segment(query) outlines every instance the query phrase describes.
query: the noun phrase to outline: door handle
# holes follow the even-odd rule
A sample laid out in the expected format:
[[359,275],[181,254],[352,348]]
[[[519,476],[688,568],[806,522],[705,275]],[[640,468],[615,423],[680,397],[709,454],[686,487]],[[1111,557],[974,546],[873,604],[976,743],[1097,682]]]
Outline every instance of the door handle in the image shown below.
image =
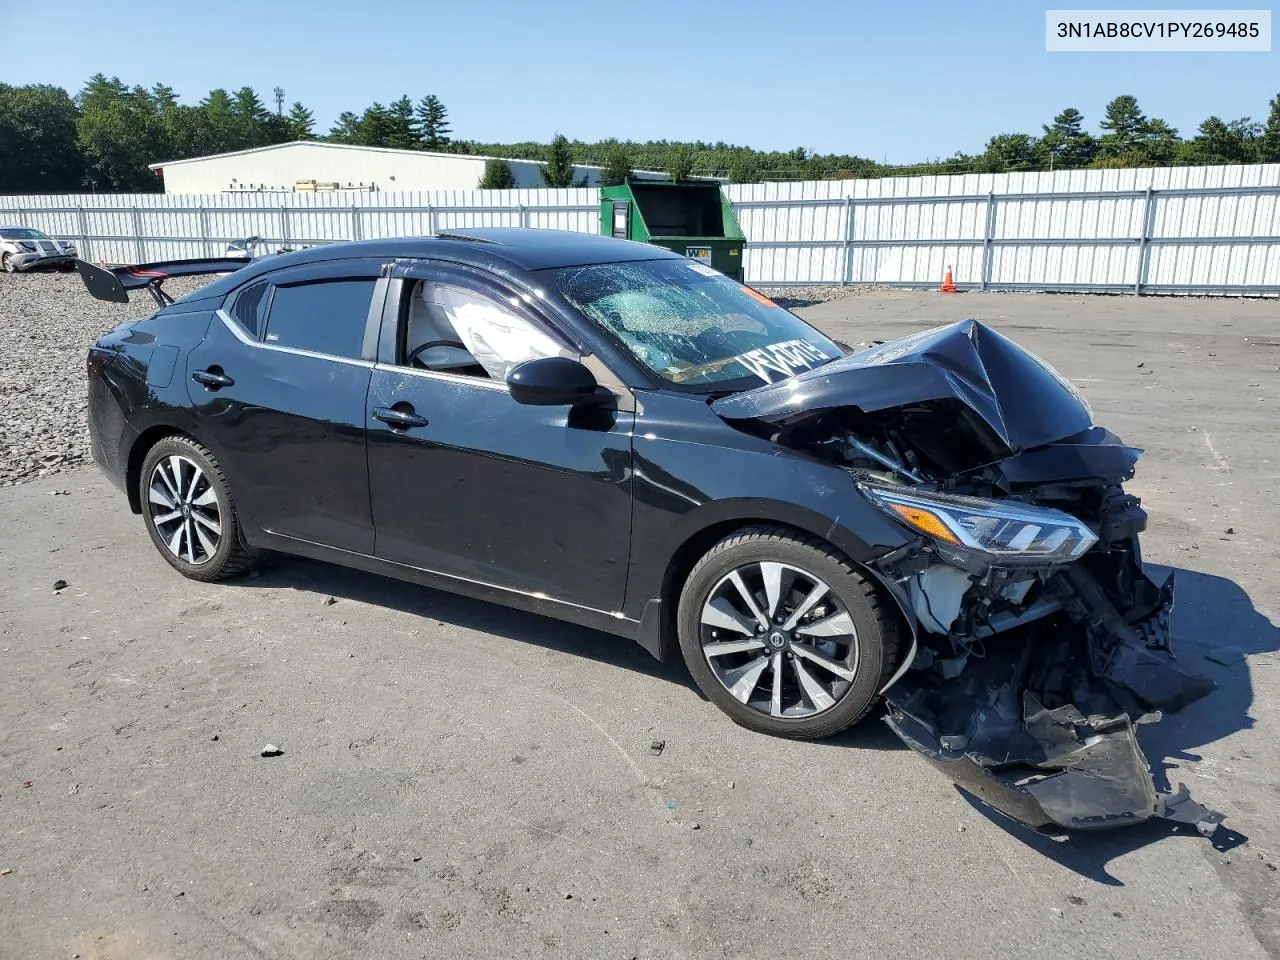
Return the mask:
[[374,418],[387,424],[393,429],[407,429],[417,427],[424,427],[428,425],[427,419],[415,413],[412,406],[408,404],[398,404],[394,407],[389,408],[383,407],[375,408],[372,414]]
[[232,386],[235,381],[230,377],[221,372],[220,368],[212,367],[207,370],[200,370],[193,372],[191,376],[192,380],[203,385],[211,390]]

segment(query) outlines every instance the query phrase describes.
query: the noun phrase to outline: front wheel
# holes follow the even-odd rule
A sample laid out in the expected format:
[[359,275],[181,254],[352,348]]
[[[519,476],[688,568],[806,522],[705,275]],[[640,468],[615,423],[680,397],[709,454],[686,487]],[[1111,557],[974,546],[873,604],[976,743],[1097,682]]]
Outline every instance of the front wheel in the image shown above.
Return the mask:
[[879,691],[898,664],[898,619],[882,602],[873,585],[828,544],[784,528],[758,526],[741,531],[717,543],[693,568],[682,591],[678,613],[679,642],[686,665],[703,693],[739,724],[760,732],[797,739],[815,739],[833,735],[857,722],[874,706]]
[[189,578],[209,582],[233,576],[249,568],[252,559],[239,540],[237,519],[229,487],[220,467],[210,451],[186,436],[171,436],[160,441],[146,454],[140,474],[140,498],[147,530],[160,553],[176,569]]
[[4,252],[0,257],[0,264],[3,268],[4,272],[11,273],[16,272],[16,265],[9,252]]

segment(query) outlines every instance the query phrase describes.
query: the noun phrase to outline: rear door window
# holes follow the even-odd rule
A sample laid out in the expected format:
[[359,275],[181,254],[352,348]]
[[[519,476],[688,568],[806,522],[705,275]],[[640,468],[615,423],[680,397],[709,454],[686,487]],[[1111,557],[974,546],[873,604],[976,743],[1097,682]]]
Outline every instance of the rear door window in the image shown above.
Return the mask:
[[274,289],[266,322],[265,342],[270,345],[303,350],[326,355],[356,359],[361,357],[371,300],[376,282],[375,278],[325,280],[278,286]]

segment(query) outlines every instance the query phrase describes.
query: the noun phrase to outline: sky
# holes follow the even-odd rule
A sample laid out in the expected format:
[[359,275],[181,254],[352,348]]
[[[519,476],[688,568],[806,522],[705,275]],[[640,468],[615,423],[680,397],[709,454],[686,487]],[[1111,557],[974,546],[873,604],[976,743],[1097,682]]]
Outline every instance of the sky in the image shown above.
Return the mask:
[[[1279,53],[1046,53],[1045,9],[1071,6],[1004,0],[869,2],[862,0],[654,0],[612,5],[605,0],[467,0],[383,0],[364,4],[323,0],[228,3],[65,0],[8,5],[0,32],[0,82],[52,83],[74,94],[95,71],[148,87],[160,81],[176,89],[183,102],[195,103],[212,88],[253,86],[268,105],[275,85],[312,108],[323,133],[342,111],[434,92],[447,106],[455,137],[485,142],[546,141],[557,131],[582,141],[606,138],[722,141],[765,149],[804,148],[903,163],[981,151],[989,137],[1000,132],[1036,132],[1067,105],[1079,109],[1094,130],[1107,102],[1120,93],[1133,94],[1148,115],[1161,117],[1188,137],[1205,117],[1265,119],[1270,99],[1280,93]],[[1136,9],[1155,5],[1094,0],[1079,5],[1095,9]],[[1212,0],[1183,4],[1165,5],[1185,9],[1215,8]]]

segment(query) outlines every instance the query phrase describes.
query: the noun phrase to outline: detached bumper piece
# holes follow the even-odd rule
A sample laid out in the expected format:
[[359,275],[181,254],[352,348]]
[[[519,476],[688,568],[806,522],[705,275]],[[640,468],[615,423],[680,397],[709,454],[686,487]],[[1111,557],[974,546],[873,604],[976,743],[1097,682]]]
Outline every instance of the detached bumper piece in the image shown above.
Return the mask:
[[1157,818],[1195,825],[1204,836],[1211,836],[1225,817],[1194,802],[1182,784],[1174,794],[1161,794],[1154,785],[1147,760],[1138,745],[1135,728],[1202,698],[1214,689],[1214,682],[1179,671],[1169,647],[1169,617],[1173,603],[1172,579],[1161,589],[1143,577],[1135,594],[1147,601],[1145,613],[1130,620],[1119,615],[1089,572],[1075,566],[1064,571],[1056,586],[1064,604],[1064,613],[1029,626],[1024,636],[989,639],[986,656],[952,681],[931,674],[909,674],[885,694],[890,708],[887,723],[903,741],[988,805],[1036,829],[1094,830],[1130,825]]

